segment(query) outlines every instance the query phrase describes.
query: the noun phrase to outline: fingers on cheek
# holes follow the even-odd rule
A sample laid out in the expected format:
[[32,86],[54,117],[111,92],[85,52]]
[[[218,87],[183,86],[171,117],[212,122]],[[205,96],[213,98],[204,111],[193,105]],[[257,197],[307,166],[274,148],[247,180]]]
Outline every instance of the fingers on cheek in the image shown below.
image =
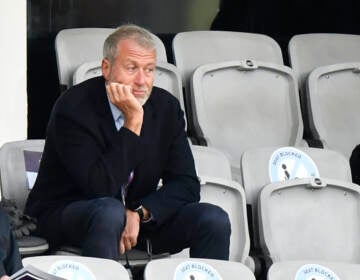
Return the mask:
[[124,90],[126,93],[127,94],[131,94],[131,86],[124,86]]
[[110,90],[108,90],[108,95],[111,102],[114,103],[114,101],[115,101],[113,92]]
[[112,94],[114,101],[119,101],[119,100],[121,96],[121,88],[119,86],[115,85],[112,88]]

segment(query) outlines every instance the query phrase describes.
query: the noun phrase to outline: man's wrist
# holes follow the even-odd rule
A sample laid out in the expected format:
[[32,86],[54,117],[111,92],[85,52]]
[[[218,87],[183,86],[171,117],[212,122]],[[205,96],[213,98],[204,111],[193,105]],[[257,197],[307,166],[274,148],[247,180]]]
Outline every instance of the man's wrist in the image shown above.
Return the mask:
[[144,219],[144,213],[142,205],[141,205],[135,209],[133,210],[139,215],[140,221],[143,221]]
[[150,218],[150,214],[148,210],[141,205],[135,209],[133,210],[138,213],[141,222],[146,221]]

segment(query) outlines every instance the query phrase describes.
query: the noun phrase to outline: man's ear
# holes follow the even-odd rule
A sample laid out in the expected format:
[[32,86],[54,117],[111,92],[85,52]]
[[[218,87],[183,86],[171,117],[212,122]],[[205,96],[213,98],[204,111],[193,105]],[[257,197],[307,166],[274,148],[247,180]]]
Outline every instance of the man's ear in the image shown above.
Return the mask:
[[110,79],[111,65],[108,59],[104,58],[102,61],[102,66],[101,64],[102,69],[102,73],[106,81],[109,81]]

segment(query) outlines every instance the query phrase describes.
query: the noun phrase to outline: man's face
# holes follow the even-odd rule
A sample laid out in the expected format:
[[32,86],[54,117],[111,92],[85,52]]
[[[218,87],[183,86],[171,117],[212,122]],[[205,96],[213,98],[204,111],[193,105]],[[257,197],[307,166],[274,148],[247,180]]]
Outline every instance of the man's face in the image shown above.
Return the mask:
[[112,63],[106,59],[103,60],[102,69],[105,80],[109,82],[115,82],[131,86],[132,90],[132,93],[140,103],[142,105],[144,105],[151,93],[154,81],[156,61],[156,53],[155,49],[147,49],[141,46],[131,39],[126,39],[119,42],[118,47],[118,54],[116,58]]

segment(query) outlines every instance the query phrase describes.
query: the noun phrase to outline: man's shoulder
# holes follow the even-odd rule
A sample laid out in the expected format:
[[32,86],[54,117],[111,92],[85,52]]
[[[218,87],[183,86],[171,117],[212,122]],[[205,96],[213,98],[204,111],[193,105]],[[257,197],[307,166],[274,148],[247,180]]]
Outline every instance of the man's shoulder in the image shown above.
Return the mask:
[[153,89],[153,91],[151,95],[151,101],[155,104],[162,107],[167,105],[168,106],[179,106],[179,102],[177,98],[169,92],[166,90],[162,88],[154,86]]
[[102,90],[105,88],[105,83],[103,77],[97,77],[85,81],[79,84],[75,85],[71,87],[63,93],[61,95],[58,99],[56,103],[56,108],[61,111],[68,112],[74,112],[74,110],[78,110],[82,108],[86,108],[86,107],[89,102],[95,102],[96,95],[100,95]]

